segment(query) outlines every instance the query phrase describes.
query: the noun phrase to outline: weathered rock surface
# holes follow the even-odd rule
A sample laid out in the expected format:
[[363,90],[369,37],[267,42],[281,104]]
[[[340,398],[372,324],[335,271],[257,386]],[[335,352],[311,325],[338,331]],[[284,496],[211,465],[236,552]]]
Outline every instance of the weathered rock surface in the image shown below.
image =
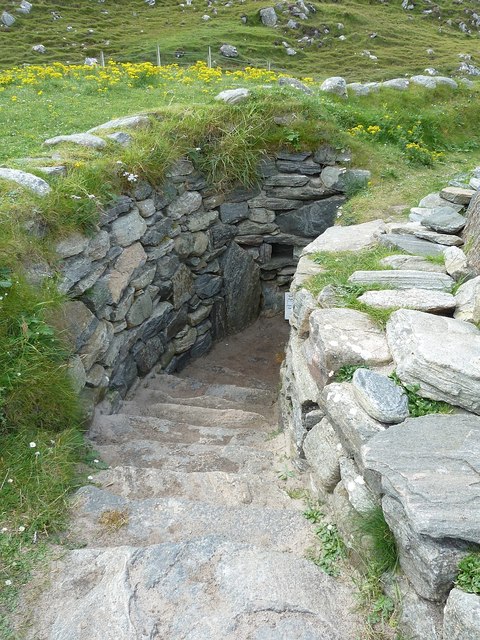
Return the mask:
[[453,204],[460,205],[464,206],[469,204],[472,198],[475,194],[474,190],[457,187],[450,186],[443,189],[440,193],[440,195],[443,199],[453,203]]
[[215,96],[215,100],[222,101],[228,104],[237,104],[245,100],[249,97],[250,93],[248,89],[244,88],[239,88],[235,89],[225,90]]
[[92,134],[94,133],[115,129],[136,129],[148,127],[150,123],[149,116],[139,114],[137,115],[127,116],[114,119],[92,128],[86,132]]
[[348,495],[349,502],[357,513],[364,515],[371,513],[373,509],[377,506],[372,493],[366,484],[365,480],[354,461],[350,458],[343,456],[339,460],[341,480]]
[[387,324],[387,339],[396,367],[397,374],[405,384],[420,384],[419,394],[438,400],[442,400],[476,413],[480,413],[480,331],[471,324],[451,318],[442,317],[411,310],[400,310],[393,313]]
[[411,288],[413,289],[393,290],[368,291],[358,297],[358,300],[374,308],[383,309],[398,309],[402,308],[411,309],[433,313],[445,313],[454,310],[458,303],[455,296],[446,292],[417,288]]
[[347,89],[347,85],[345,79],[341,77],[330,77],[325,80],[320,87],[320,90],[326,92],[333,93],[342,97],[346,98],[348,94]]
[[440,207],[433,209],[431,214],[424,216],[421,221],[422,225],[440,233],[455,234],[462,230],[466,223],[466,219],[450,207]]
[[457,247],[449,247],[444,250],[445,271],[456,280],[468,279],[475,275],[471,267],[469,266],[467,258],[463,250]]
[[409,418],[403,424],[391,427],[365,444],[362,454],[365,466],[382,474],[382,485],[385,493],[400,502],[407,515],[409,524],[416,533],[438,540],[445,538],[464,540],[480,544],[478,521],[480,514],[480,490],[477,483],[479,468],[476,454],[480,447],[480,417],[459,414],[455,415],[431,415],[418,418]]
[[397,248],[417,256],[429,257],[430,256],[436,256],[442,254],[445,247],[416,237],[408,234],[392,233],[387,233],[380,236],[379,241],[386,246]]
[[343,227],[339,226],[334,226],[327,229],[317,238],[303,249],[302,255],[306,255],[322,251],[336,252],[337,251],[357,251],[370,248],[374,246],[378,243],[378,236],[385,232],[386,228],[385,224],[382,219],[361,224]]
[[[443,273],[447,270],[440,264],[433,263],[425,258],[420,256],[406,255],[400,254],[398,255],[394,255],[388,256],[380,260],[380,265],[386,267],[402,270],[425,271]],[[453,246],[454,251],[458,249]],[[462,251],[459,248],[458,251]]]
[[372,417],[380,422],[390,424],[399,423],[405,420],[409,416],[408,399],[404,391],[388,377],[370,370],[364,368],[360,368],[355,371],[352,379],[352,383],[355,396],[357,400],[364,410]]
[[357,271],[352,274],[348,280],[351,284],[366,285],[379,285],[395,289],[407,289],[418,288],[439,291],[449,291],[453,287],[454,281],[449,275],[432,272],[402,270],[394,271],[386,270],[384,271]]
[[343,308],[314,310],[310,316],[310,334],[306,344],[306,354],[309,367],[312,375],[321,389],[339,368],[345,365],[359,364],[380,365],[388,363],[391,357],[387,345],[384,333],[377,327],[368,315],[355,310]]
[[49,184],[41,178],[30,173],[19,170],[6,168],[0,168],[0,179],[8,180],[16,183],[32,191],[38,195],[43,196],[49,193],[51,189]]
[[337,484],[340,480],[340,466],[339,461],[341,456],[345,454],[344,450],[336,433],[328,419],[324,418],[308,432],[303,443],[303,449],[307,462],[311,465],[313,473],[315,477],[315,486],[319,484],[326,492],[332,492]]
[[477,594],[466,593],[459,589],[455,588],[450,593],[444,611],[444,629],[443,627],[444,638],[450,640],[480,640],[480,598]]
[[480,276],[477,277],[464,283],[459,287],[455,296],[456,300],[456,309],[454,313],[454,317],[459,320],[462,320],[476,324],[480,323]]
[[44,145],[49,146],[54,146],[63,143],[67,143],[97,149],[102,149],[106,147],[106,141],[95,135],[88,133],[82,133],[78,134],[62,135],[45,140]]

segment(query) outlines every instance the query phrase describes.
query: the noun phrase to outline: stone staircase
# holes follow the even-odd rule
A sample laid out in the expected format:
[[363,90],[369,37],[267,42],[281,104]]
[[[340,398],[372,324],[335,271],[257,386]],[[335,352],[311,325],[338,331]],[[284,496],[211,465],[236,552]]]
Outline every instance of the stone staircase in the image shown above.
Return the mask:
[[[306,550],[314,544],[313,528],[302,515],[303,503],[286,495],[286,482],[278,477],[286,465],[283,436],[275,435],[277,424],[276,396],[279,363],[271,346],[281,341],[288,328],[267,323],[268,346],[256,344],[255,327],[216,346],[211,354],[187,367],[180,376],[152,372],[127,399],[117,415],[97,415],[89,436],[102,459],[110,466],[75,494],[69,538],[79,546],[59,559],[49,572],[49,584],[44,586],[26,637],[33,640],[181,640],[355,640],[360,637],[351,586],[327,576],[306,558]],[[298,488],[299,478],[288,480]]]

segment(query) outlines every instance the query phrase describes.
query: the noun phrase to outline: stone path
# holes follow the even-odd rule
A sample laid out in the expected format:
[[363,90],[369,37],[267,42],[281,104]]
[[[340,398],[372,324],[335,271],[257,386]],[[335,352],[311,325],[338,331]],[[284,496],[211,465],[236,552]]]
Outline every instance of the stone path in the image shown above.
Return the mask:
[[180,376],[152,372],[125,402],[117,415],[97,415],[89,435],[109,469],[95,476],[93,482],[75,495],[70,537],[80,547],[66,553],[51,569],[26,635],[29,640],[132,640],[136,639],[189,640],[353,640],[359,636],[360,621],[352,611],[355,605],[351,587],[322,573],[304,554],[313,541],[313,530],[302,514],[303,504],[288,497],[278,474],[285,466],[283,437],[270,435],[277,427],[278,368],[289,326],[280,319],[262,320],[242,334],[229,338],[217,345],[209,355],[189,365]]

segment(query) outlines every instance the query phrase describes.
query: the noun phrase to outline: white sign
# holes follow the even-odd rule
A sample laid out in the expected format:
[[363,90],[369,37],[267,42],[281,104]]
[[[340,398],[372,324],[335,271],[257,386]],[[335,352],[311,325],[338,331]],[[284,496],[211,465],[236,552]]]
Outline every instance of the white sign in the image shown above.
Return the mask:
[[289,320],[291,316],[293,308],[293,296],[291,292],[286,292],[285,295],[284,314],[284,318],[285,320]]

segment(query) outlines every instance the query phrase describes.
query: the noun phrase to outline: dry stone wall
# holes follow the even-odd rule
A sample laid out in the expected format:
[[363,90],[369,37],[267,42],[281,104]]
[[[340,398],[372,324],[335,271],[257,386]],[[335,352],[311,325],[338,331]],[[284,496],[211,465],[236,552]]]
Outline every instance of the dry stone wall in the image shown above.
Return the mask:
[[[227,193],[220,193],[210,187],[188,159],[181,159],[171,168],[161,189],[155,189],[147,183],[134,183],[129,194],[120,195],[102,214],[98,228],[92,237],[72,236],[59,243],[56,249],[60,259],[60,290],[69,297],[58,324],[70,334],[77,355],[71,363],[71,371],[77,388],[91,407],[109,392],[114,406],[139,376],[143,376],[158,362],[166,373],[181,369],[186,362],[207,352],[215,339],[241,330],[255,319],[261,311],[274,312],[283,307],[283,293],[287,290],[302,248],[332,224],[351,184],[368,179],[369,173],[338,166],[350,159],[330,147],[323,147],[315,153],[278,153],[275,158],[263,160],[260,167],[261,183],[255,188],[238,187]],[[31,276],[39,276],[33,267]]]
[[[405,636],[413,640],[471,640],[480,638],[480,597],[453,588],[461,558],[480,548],[480,465],[480,337],[478,307],[479,291],[476,250],[471,254],[438,237],[425,240],[425,232],[443,220],[442,232],[462,244],[470,235],[454,236],[448,224],[459,215],[470,228],[478,216],[478,193],[469,185],[448,187],[439,194],[429,194],[410,214],[414,221],[399,226],[379,220],[350,227],[331,227],[303,250],[292,284],[293,307],[290,338],[282,371],[281,414],[291,454],[310,474],[312,491],[329,506],[337,526],[354,557],[363,551],[357,520],[379,506],[395,538],[401,571],[383,576],[386,593],[401,600],[400,624]],[[371,283],[375,294],[388,294],[388,301],[369,299],[378,308],[395,308],[383,331],[367,313],[344,307],[330,284],[316,297],[305,286],[311,276],[322,272],[323,267],[312,259],[315,251],[358,251],[383,244],[393,248],[409,246],[408,252],[383,258],[384,271],[356,272],[350,278],[351,283]],[[388,376],[394,371],[404,384],[416,386],[420,397],[451,403],[452,413],[411,417],[405,391]],[[350,382],[336,376],[344,367],[357,367]],[[444,253],[445,265],[426,259]]]

